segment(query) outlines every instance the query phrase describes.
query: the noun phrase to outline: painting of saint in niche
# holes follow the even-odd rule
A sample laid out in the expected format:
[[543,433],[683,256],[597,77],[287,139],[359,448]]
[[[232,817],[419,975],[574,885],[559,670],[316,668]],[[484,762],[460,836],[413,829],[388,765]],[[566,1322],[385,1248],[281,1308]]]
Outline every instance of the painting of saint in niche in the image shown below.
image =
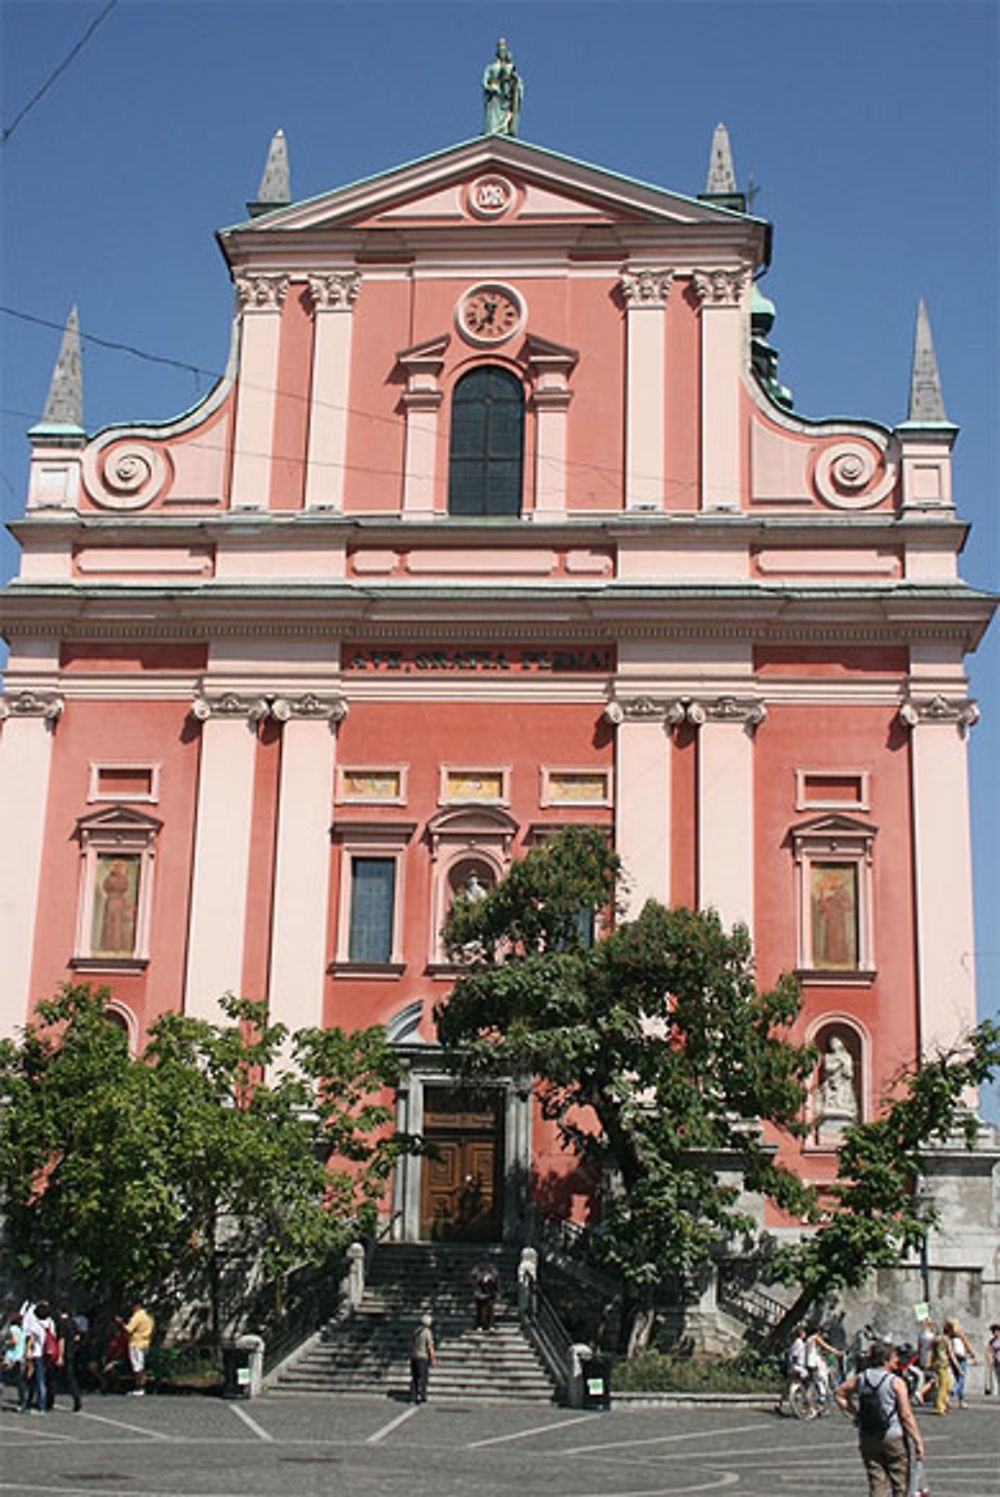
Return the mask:
[[857,869],[854,864],[814,863],[811,868],[812,965],[819,968],[854,969],[858,964],[858,896]]
[[96,869],[92,939],[92,950],[95,955],[125,957],[133,955],[135,947],[139,876],[139,858],[135,856],[98,855]]

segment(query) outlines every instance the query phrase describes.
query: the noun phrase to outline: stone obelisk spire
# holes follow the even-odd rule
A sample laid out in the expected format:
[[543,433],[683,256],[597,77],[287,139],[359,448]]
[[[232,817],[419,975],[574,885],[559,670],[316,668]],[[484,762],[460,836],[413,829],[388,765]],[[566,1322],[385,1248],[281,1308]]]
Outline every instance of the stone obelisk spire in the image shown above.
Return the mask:
[[916,425],[931,425],[950,424],[944,407],[941,385],[929,320],[924,302],[921,297],[918,306],[912,362],[907,422]]
[[272,138],[264,170],[260,182],[256,199],[246,205],[251,216],[256,216],[290,204],[291,200],[289,159],[286,138],[282,129],[278,129]]

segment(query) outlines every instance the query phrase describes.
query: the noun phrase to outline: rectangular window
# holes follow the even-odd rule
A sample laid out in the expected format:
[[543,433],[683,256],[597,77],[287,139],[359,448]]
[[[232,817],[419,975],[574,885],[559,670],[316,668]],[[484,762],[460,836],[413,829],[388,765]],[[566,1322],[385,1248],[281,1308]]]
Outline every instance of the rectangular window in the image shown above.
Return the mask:
[[352,857],[351,866],[351,896],[348,959],[353,962],[388,963],[392,956],[393,943],[396,858]]

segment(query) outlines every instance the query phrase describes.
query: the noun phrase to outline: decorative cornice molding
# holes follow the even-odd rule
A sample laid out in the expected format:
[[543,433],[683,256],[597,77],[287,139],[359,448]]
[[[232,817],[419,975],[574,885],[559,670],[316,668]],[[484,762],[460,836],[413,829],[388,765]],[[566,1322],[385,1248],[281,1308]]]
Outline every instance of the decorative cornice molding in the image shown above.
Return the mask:
[[692,285],[701,306],[732,307],[738,306],[750,279],[750,269],[747,265],[733,269],[693,270],[692,275]]
[[236,295],[239,309],[242,313],[280,311],[282,307],[289,288],[290,278],[287,274],[238,274],[235,278]]
[[676,271],[669,267],[631,270],[623,267],[619,283],[626,305],[631,309],[665,307]]
[[913,729],[922,724],[934,724],[955,725],[963,736],[979,721],[981,714],[978,704],[972,698],[950,699],[940,694],[927,698],[907,697],[899,707],[898,718],[905,727]]
[[310,273],[306,277],[315,311],[352,312],[359,293],[362,278],[360,272],[352,270]]
[[54,726],[64,711],[64,698],[58,693],[24,689],[19,691],[10,691],[0,698],[0,719],[38,717],[43,718],[50,726]]

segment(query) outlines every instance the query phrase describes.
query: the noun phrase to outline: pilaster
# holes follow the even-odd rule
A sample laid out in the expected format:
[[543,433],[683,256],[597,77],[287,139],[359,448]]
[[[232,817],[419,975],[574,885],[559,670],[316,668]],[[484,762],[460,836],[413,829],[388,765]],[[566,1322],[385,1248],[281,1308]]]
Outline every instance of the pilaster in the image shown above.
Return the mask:
[[0,948],[3,952],[3,994],[0,1003],[0,1038],[11,1038],[27,1020],[32,996],[30,986],[54,731],[63,707],[62,697],[51,691],[18,690],[0,698],[0,825],[4,850],[0,862]]
[[184,1010],[187,1014],[215,1022],[219,1019],[218,1001],[226,992],[239,993],[242,976],[257,724],[269,709],[265,700],[228,692],[212,695],[201,693],[194,700],[190,714],[202,724],[196,829],[190,906]]
[[626,305],[626,358],[625,509],[656,510],[663,509],[666,469],[665,437],[666,351],[666,305],[674,273],[671,268],[627,267],[621,272],[620,289]]
[[686,719],[698,727],[698,908],[715,907],[727,928],[740,921],[752,932],[754,911],[754,826],[753,737],[767,710],[757,699],[723,695],[687,703]]
[[615,763],[616,849],[625,867],[628,882],[623,892],[627,918],[635,918],[650,897],[664,904],[670,904],[671,798],[671,734],[674,726],[684,718],[684,706],[680,701],[642,696],[618,697],[606,706],[604,718],[617,729]]
[[938,696],[906,698],[898,716],[911,735],[911,786],[913,817],[920,1053],[924,1059],[953,1044],[976,1022],[975,957],[970,820],[966,737],[980,714],[975,703],[967,698]]
[[751,276],[748,266],[693,271],[692,284],[701,306],[701,436],[702,510],[734,510],[740,507],[742,484],[740,457],[740,400],[742,349],[742,301]]
[[407,387],[401,398],[406,424],[402,505],[404,519],[425,519],[433,515],[437,464],[439,412],[444,396],[438,384],[450,335],[443,334],[399,352],[396,359],[407,375]]
[[535,513],[540,519],[566,514],[568,413],[573,394],[567,380],[578,359],[578,351],[535,336],[528,338],[528,361],[534,380],[532,402],[536,415]]
[[272,716],[283,724],[275,865],[269,993],[270,1017],[292,1030],[323,1025],[323,996],[328,960],[328,917],[336,725],[346,715],[347,707],[342,697],[310,692],[298,697],[279,697],[271,703]]
[[241,274],[236,277],[236,294],[242,320],[239,375],[230,502],[233,508],[259,510],[269,508],[270,478],[277,391],[281,313],[289,285],[289,276],[281,274]]
[[307,276],[315,314],[312,381],[309,421],[308,458],[305,493],[307,508],[342,509],[344,499],[353,309],[360,287],[361,273],[348,269]]

